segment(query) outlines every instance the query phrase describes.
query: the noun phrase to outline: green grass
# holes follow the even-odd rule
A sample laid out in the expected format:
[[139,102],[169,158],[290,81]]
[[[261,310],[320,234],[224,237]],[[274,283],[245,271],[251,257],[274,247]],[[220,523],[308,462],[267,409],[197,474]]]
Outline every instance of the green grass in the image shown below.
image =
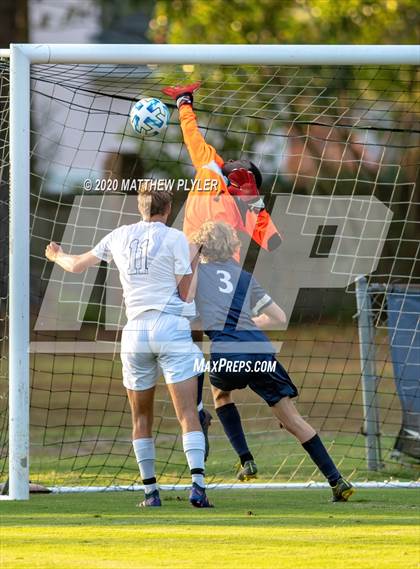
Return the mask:
[[281,491],[220,491],[210,492],[217,508],[210,510],[195,510],[188,505],[186,492],[163,492],[164,508],[144,511],[134,507],[140,496],[131,492],[119,493],[56,495],[34,495],[28,503],[0,502],[2,528],[2,569],[42,568],[79,569],[170,569],[232,569],[248,567],[255,569],[417,569],[419,560],[419,529],[420,495],[412,490],[358,490],[352,502],[335,504],[329,503],[329,490]]

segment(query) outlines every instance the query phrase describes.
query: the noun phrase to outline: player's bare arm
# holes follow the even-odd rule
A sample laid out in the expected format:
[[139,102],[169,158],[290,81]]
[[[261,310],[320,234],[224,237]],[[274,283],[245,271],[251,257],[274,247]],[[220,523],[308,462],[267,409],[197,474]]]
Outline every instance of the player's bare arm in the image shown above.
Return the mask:
[[45,254],[47,259],[57,264],[67,272],[80,273],[90,267],[99,263],[100,259],[98,258],[90,251],[80,255],[65,254],[61,246],[54,242],[52,242],[46,247]]
[[263,309],[262,313],[252,319],[257,326],[262,329],[266,328],[270,328],[276,325],[281,324],[281,325],[285,324],[287,319],[285,313],[275,302],[271,302],[270,304]]
[[199,256],[200,252],[199,247],[195,244],[191,243],[189,246],[190,251],[191,267],[192,273],[185,275],[175,275],[179,295],[181,299],[185,302],[191,303],[194,299],[196,291],[197,285],[197,268],[199,260]]

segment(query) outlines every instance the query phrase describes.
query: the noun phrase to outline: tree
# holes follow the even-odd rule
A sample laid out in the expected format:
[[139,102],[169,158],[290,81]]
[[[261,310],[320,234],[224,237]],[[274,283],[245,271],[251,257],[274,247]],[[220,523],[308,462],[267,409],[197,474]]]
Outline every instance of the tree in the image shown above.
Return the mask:
[[417,43],[419,17],[417,0],[258,0],[233,0],[229,2],[222,0],[157,0],[155,14],[149,25],[151,37],[156,41],[171,43],[232,43],[249,44],[255,43],[318,44],[366,44]]
[[0,30],[0,48],[8,48],[10,44],[14,42],[16,43],[28,41],[28,0],[3,0],[0,4],[0,19],[1,23]]
[[[12,42],[26,42],[28,38],[28,13],[27,0],[1,0],[0,5],[0,48],[8,48]],[[0,298],[5,301],[7,288],[8,262],[8,225],[9,183],[9,169],[7,161],[2,161],[0,168],[0,241],[1,245],[0,256],[1,269],[0,274]],[[8,144],[8,130],[7,126],[9,118],[8,102],[9,98],[9,87],[8,64],[0,65],[0,152],[4,152]],[[4,312],[3,301],[0,306],[0,314]]]

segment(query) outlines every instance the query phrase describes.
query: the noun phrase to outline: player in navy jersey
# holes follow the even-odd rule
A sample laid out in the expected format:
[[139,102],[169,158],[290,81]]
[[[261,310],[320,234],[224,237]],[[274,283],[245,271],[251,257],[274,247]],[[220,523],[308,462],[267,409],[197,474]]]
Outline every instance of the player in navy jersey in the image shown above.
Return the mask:
[[[233,228],[223,222],[207,222],[190,240],[200,248],[201,262],[198,266],[197,290],[195,298],[203,329],[211,341],[210,376],[216,410],[229,403],[232,390],[249,387],[271,407],[275,416],[283,427],[297,438],[328,481],[333,490],[333,501],[347,501],[354,491],[352,485],[342,477],[317,433],[298,412],[292,401],[298,392],[287,372],[275,357],[275,349],[264,332],[260,329],[285,320],[283,311],[249,273],[243,270],[233,257],[237,252],[240,243]],[[241,441],[236,438],[231,444],[239,454],[247,447],[241,448]],[[239,433],[237,424],[234,432]]]

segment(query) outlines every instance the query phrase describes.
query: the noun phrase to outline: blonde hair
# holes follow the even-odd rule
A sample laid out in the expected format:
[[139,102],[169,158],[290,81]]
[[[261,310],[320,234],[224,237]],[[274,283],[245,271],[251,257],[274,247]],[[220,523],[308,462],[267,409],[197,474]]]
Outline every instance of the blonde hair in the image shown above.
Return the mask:
[[165,215],[172,204],[172,193],[166,190],[162,191],[152,186],[149,180],[145,180],[141,182],[138,191],[138,209],[143,219],[147,221],[153,216],[158,215]]
[[230,259],[239,248],[241,244],[239,239],[234,229],[226,223],[222,222],[216,222],[208,221],[202,225],[200,229],[192,235],[191,242],[199,246],[202,259],[206,262],[223,261]]

